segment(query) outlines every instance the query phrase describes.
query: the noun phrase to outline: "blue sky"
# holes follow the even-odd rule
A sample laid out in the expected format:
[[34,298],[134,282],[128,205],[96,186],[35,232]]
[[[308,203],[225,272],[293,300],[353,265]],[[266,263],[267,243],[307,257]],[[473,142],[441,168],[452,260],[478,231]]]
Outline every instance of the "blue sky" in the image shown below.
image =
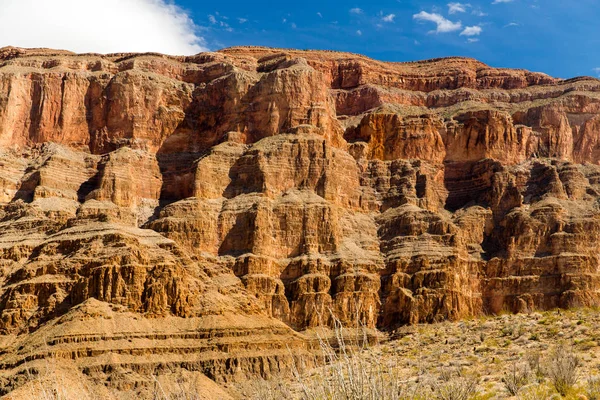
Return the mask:
[[583,75],[600,75],[600,59],[600,0],[565,1],[561,0],[470,0],[466,2],[400,0],[369,2],[357,0],[353,2],[303,0],[290,2],[251,1],[203,2],[179,0],[178,4],[186,10],[198,26],[208,48],[212,50],[235,45],[259,45],[308,49],[329,49],[361,53],[377,59],[392,61],[405,61],[455,55],[474,57],[493,66],[523,68],[565,78]]
[[43,47],[66,49],[82,53],[140,52],[151,51],[169,54],[190,54],[237,45],[255,45],[307,49],[328,49],[360,53],[377,59],[391,61],[406,61],[456,55],[474,57],[492,66],[530,69],[563,78],[585,75],[600,76],[600,0],[491,0],[441,1],[393,0],[370,2],[364,0],[338,1],[297,0],[276,2],[261,0],[246,1],[162,0],[0,0],[0,46]]

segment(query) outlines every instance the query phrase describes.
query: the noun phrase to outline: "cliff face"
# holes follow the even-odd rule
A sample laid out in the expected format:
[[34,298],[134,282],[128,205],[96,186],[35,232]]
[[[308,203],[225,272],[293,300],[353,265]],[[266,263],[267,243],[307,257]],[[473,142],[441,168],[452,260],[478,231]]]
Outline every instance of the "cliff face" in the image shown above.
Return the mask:
[[[182,58],[153,54],[77,55],[53,50],[0,49],[0,331],[12,339],[4,341],[4,365],[16,369],[31,352],[37,354],[52,342],[51,354],[79,354],[67,345],[100,334],[110,338],[130,366],[133,354],[163,355],[147,338],[185,341],[185,332],[210,329],[225,342],[192,350],[193,355],[220,350],[224,355],[206,357],[202,368],[212,379],[286,369],[285,344],[306,345],[296,331],[330,323],[333,315],[348,325],[359,320],[371,328],[388,329],[402,324],[456,319],[486,313],[600,305],[599,244],[600,236],[600,81],[590,78],[561,81],[542,74],[492,68],[471,59],[453,58],[411,63],[385,63],[346,53],[248,48],[234,48]],[[138,352],[118,342],[138,318],[148,323],[136,329]],[[253,344],[234,342],[243,330],[257,336]],[[110,364],[98,349],[89,363]],[[184,351],[168,356],[180,366]],[[90,320],[94,331],[74,322]],[[13,378],[3,376],[9,388],[17,385]],[[103,319],[119,320],[121,325],[97,322]]]

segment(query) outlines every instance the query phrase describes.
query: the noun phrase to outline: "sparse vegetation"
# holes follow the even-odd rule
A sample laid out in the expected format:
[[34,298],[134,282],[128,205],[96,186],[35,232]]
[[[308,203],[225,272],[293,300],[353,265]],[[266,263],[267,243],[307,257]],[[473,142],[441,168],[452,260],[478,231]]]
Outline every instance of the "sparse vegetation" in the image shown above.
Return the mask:
[[575,355],[572,347],[561,343],[552,352],[548,361],[547,372],[549,378],[556,391],[563,396],[566,396],[576,383],[578,378],[578,368],[580,363],[579,358]]
[[590,377],[587,382],[585,393],[588,400],[600,400],[600,377],[598,376],[593,376],[595,377]]
[[509,394],[514,396],[518,395],[522,388],[526,386],[530,381],[531,371],[528,364],[521,364],[513,363],[512,367],[508,372],[503,375],[502,381],[506,389]]
[[543,384],[539,384],[528,387],[522,391],[518,398],[520,400],[550,400],[555,393],[551,388]]
[[[329,365],[304,374],[298,373],[292,381],[288,381],[288,387],[295,387],[296,398],[309,400],[334,399],[370,399],[374,398],[461,400],[532,399],[599,399],[600,379],[585,379],[586,374],[592,376],[591,366],[600,369],[600,358],[584,356],[589,349],[596,350],[586,344],[596,338],[589,335],[581,321],[592,327],[600,327],[600,315],[594,314],[587,318],[583,318],[583,311],[555,311],[541,314],[521,315],[504,315],[454,323],[446,323],[400,328],[391,339],[383,345],[362,345],[355,348],[342,343],[344,327],[339,326],[334,341],[321,341],[323,352],[327,354]],[[350,381],[347,377],[360,375],[369,377],[351,381],[360,388],[369,387],[366,391],[343,389]],[[381,394],[392,389],[394,394]],[[333,393],[354,393],[348,396]],[[387,382],[386,390],[381,382]],[[367,383],[370,378],[374,383]]]
[[[374,356],[368,352],[371,345],[365,328],[360,326],[351,331],[345,329],[339,321],[334,319],[333,338],[327,338],[321,335],[317,335],[321,353],[326,364],[321,373],[309,375],[302,375],[298,369],[294,367],[294,374],[297,385],[301,390],[302,398],[308,400],[318,400],[325,399],[338,400],[383,399],[397,400],[421,398],[421,387],[409,388],[402,378],[392,359],[384,360],[381,353]],[[353,337],[353,344],[347,343],[347,337]]]
[[478,380],[475,376],[462,376],[460,373],[455,376],[453,376],[441,383],[435,381],[432,386],[433,392],[433,397],[439,400],[469,400],[477,392]]

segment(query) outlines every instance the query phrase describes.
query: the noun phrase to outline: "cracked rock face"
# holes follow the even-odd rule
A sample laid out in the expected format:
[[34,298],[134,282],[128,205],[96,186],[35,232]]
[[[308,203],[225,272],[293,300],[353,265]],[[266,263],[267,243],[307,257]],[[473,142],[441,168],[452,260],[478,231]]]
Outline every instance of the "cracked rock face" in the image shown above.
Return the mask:
[[[79,55],[49,50],[0,49],[0,331],[5,337],[0,363],[16,370],[30,353],[75,354],[82,369],[94,365],[134,365],[139,354],[156,361],[163,350],[147,340],[188,340],[190,329],[212,330],[223,342],[165,355],[175,365],[188,365],[190,354],[202,354],[202,371],[217,381],[236,375],[268,374],[290,367],[285,342],[311,352],[300,332],[339,319],[345,324],[362,323],[371,328],[390,329],[406,323],[431,322],[505,311],[524,312],[557,307],[600,306],[599,244],[600,232],[600,81],[590,78],[563,80],[521,70],[494,69],[472,59],[452,58],[410,63],[386,63],[351,54],[247,47],[181,58],[150,54]],[[82,357],[76,345],[99,333],[110,339],[122,359],[108,360],[99,348]],[[0,375],[8,389],[19,386],[17,378]],[[239,341],[240,332],[253,332],[252,341]],[[138,350],[119,342],[130,335]],[[120,326],[100,321],[121,320]]]

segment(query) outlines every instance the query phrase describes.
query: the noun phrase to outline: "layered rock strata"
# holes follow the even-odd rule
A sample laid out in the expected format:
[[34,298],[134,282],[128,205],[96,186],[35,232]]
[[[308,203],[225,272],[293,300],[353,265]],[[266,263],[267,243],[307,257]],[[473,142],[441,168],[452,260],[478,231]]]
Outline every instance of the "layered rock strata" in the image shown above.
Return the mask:
[[[4,336],[0,365],[13,372],[29,360],[53,355],[78,360],[80,371],[105,371],[108,365],[150,372],[165,357],[174,365],[194,366],[211,379],[281,372],[292,364],[286,343],[310,353],[310,345],[299,332],[338,320],[347,325],[361,323],[370,328],[389,329],[403,324],[456,319],[487,313],[600,305],[599,244],[600,226],[600,81],[590,78],[559,80],[540,73],[492,68],[473,59],[451,58],[411,63],[386,63],[347,53],[238,47],[189,57],[171,57],[155,54],[80,55],[43,49],[0,48],[0,331]],[[5,375],[6,387],[18,387],[18,379]]]

